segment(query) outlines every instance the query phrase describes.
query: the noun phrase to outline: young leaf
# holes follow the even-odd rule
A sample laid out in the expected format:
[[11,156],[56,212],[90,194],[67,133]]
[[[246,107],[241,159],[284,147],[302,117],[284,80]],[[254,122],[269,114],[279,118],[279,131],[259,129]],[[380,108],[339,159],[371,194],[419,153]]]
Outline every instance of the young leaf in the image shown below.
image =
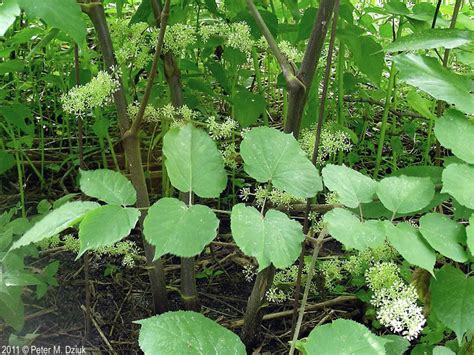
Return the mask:
[[118,172],[105,169],[99,169],[95,170],[81,170],[80,175],[80,188],[82,192],[88,196],[92,197],[110,204],[126,206],[135,204],[136,200],[136,191],[130,181],[124,176]]
[[297,222],[291,219],[285,214],[279,211],[270,209],[263,219],[259,211],[252,207],[248,207],[243,204],[238,204],[233,207],[231,217],[231,228],[233,237],[239,247],[246,255],[255,257],[259,265],[259,270],[262,270],[271,264],[278,268],[282,269],[290,266],[297,258],[301,250],[301,243],[304,239],[301,225]]
[[17,16],[20,15],[21,11],[17,3],[17,0],[5,0],[0,6],[0,37],[4,36],[5,33],[8,29],[14,22]]
[[164,354],[195,354],[234,355],[246,355],[245,347],[237,335],[197,312],[175,311],[177,312],[169,312],[156,316],[134,322],[141,325],[139,336],[139,345],[141,349],[146,355]]
[[324,215],[324,222],[327,223],[329,234],[344,245],[347,248],[351,248],[363,251],[368,248],[375,248],[383,245],[385,238],[385,230],[383,225],[380,221],[370,220],[363,223],[358,217],[348,210],[340,208],[335,208]]
[[264,113],[264,111],[266,108],[266,103],[265,99],[262,95],[249,92],[249,91],[245,89],[240,91],[232,98],[232,102],[234,109],[235,117],[239,123],[242,127],[247,127],[251,125],[256,123],[259,116]]
[[49,26],[57,28],[63,31],[72,37],[78,44],[80,46],[84,43],[86,34],[86,25],[82,17],[82,12],[79,4],[74,0],[63,0],[59,1],[55,0],[43,0],[39,1],[35,0],[17,0],[20,8],[24,10],[28,17],[35,17],[44,20]]
[[23,328],[24,322],[24,305],[21,298],[21,287],[7,287],[0,281],[0,316],[4,321],[7,324],[14,328],[18,332]]
[[445,256],[459,262],[466,262],[469,257],[463,247],[459,243],[466,241],[466,234],[465,229],[462,225],[457,223],[446,216],[438,213],[429,213],[421,217],[419,230],[423,236],[431,246],[434,249]]
[[227,176],[224,167],[223,159],[214,142],[204,130],[196,128],[191,124],[187,124],[186,126],[173,128],[166,133],[163,144],[163,152],[166,158],[165,162],[167,171],[169,175],[171,183],[174,187],[183,192],[193,192],[197,195],[204,198],[209,198],[218,197],[225,188],[227,183]]
[[361,324],[351,320],[337,319],[331,323],[316,327],[312,330],[303,346],[305,353],[313,355],[342,354],[367,355],[376,355],[385,354],[385,345],[392,341],[378,336],[377,336]]
[[437,119],[434,130],[435,134],[441,145],[449,149],[459,158],[470,164],[474,164],[474,149],[471,148],[474,141],[474,121],[473,121],[460,112],[455,110],[447,110],[442,118]]
[[147,241],[151,244],[155,246],[155,258],[157,259],[166,253],[170,253],[182,257],[191,257],[199,254],[203,251],[204,247],[216,237],[219,221],[214,213],[209,207],[202,205],[194,205],[188,208],[185,203],[174,198],[162,198],[150,207],[144,222],[144,234]]
[[15,158],[10,154],[4,151],[0,150],[0,175],[4,173],[10,169],[14,166],[15,166]]
[[352,169],[345,166],[340,166],[328,164],[322,171],[325,186],[331,191],[336,192],[340,202],[346,206],[352,208],[356,208],[362,203],[367,203],[372,201],[377,189],[377,182],[366,176]]
[[401,255],[401,256],[411,264],[418,266],[433,274],[433,270],[436,260],[436,256],[434,251],[420,235],[416,228],[405,222],[399,223],[396,227],[390,221],[385,221],[385,226],[387,238],[390,243]]
[[96,249],[106,246],[110,246],[114,244],[129,235],[131,230],[134,228],[140,215],[140,211],[135,208],[126,208],[116,205],[105,205],[87,213],[84,217],[79,226],[80,250],[78,254],[77,259],[81,257],[85,251]]
[[433,348],[433,355],[457,355],[451,349],[444,346],[437,346]]
[[298,197],[307,198],[315,196],[317,192],[322,190],[322,182],[317,170],[314,166],[308,159],[300,147],[298,143],[291,134],[286,134],[273,128],[263,127],[259,127],[253,129],[245,135],[240,147],[240,151],[244,164],[245,171],[253,178],[262,183],[270,181],[277,188]]
[[469,221],[469,226],[466,227],[467,241],[467,245],[470,252],[473,257],[474,255],[474,213],[473,213],[470,218]]
[[435,192],[435,188],[430,178],[426,178],[406,176],[402,175],[402,176],[383,178],[378,184],[377,195],[384,206],[391,211],[395,213],[409,213],[418,211],[427,206],[434,197]]
[[474,166],[453,163],[450,164],[444,169],[442,177],[443,184],[442,193],[448,193],[456,199],[460,204],[474,210]]
[[443,100],[451,104],[456,105],[458,109],[464,112],[474,114],[474,99],[471,93],[471,79],[454,73],[441,65],[437,59],[429,57],[412,54],[402,54],[394,57],[395,63],[400,72],[400,80],[404,81],[426,92],[439,100]]
[[388,334],[390,335],[385,335],[381,337],[391,341],[385,345],[386,355],[404,355],[410,346],[410,342],[405,338],[401,336],[399,336],[392,334]]
[[23,246],[29,245],[31,243],[36,243],[40,241],[51,237],[76,224],[90,211],[99,207],[99,204],[92,202],[86,202],[77,201],[73,202],[67,203],[56,209],[51,212],[38,222],[19,239],[15,242],[9,250],[13,250]]
[[431,280],[431,298],[432,310],[436,315],[440,322],[455,332],[460,344],[464,333],[469,330],[474,329],[474,277],[468,277],[460,270],[450,265],[446,265],[436,273],[436,278]]
[[413,34],[401,37],[387,46],[386,46],[385,50],[391,52],[426,49],[440,48],[441,47],[450,49],[462,46],[473,42],[474,38],[472,31],[466,31],[455,29],[436,29],[428,29],[413,33]]

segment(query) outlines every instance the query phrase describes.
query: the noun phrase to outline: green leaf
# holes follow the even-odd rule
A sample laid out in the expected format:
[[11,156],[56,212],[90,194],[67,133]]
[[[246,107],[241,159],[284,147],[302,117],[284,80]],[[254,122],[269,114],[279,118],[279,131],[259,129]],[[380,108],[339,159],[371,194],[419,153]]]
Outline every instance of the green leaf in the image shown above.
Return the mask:
[[35,17],[44,20],[49,26],[57,28],[63,31],[73,38],[80,46],[85,42],[86,30],[86,25],[82,17],[82,12],[79,4],[74,0],[43,0],[39,1],[35,0],[17,0],[20,8],[24,10],[28,17]]
[[407,351],[410,346],[410,342],[406,339],[404,337],[391,334],[387,335],[385,335],[381,337],[391,341],[385,345],[386,355],[403,355]]
[[7,324],[14,328],[18,332],[23,328],[24,322],[24,306],[21,297],[21,287],[7,287],[0,281],[0,316],[5,322]]
[[399,252],[401,256],[411,264],[418,266],[433,274],[433,270],[436,260],[436,255],[432,248],[428,244],[420,235],[416,228],[405,222],[399,223],[396,227],[390,221],[385,221],[385,227],[387,238],[391,245]]
[[421,233],[431,246],[434,249],[443,255],[453,260],[460,262],[466,262],[469,257],[464,249],[459,243],[463,243],[466,239],[466,234],[464,226],[455,222],[446,216],[438,213],[430,213],[421,217],[419,229]]
[[449,149],[459,158],[470,164],[474,164],[474,151],[473,147],[474,137],[474,121],[458,111],[454,110],[447,110],[442,117],[436,120],[436,124],[434,130],[435,134],[441,145]]
[[407,98],[407,102],[413,109],[426,118],[433,119],[437,118],[436,117],[432,111],[432,103],[431,101],[424,98],[420,95],[414,90],[411,90],[407,95],[406,100]]
[[147,355],[175,355],[179,354],[200,355],[246,355],[245,347],[237,335],[202,315],[195,312],[177,311],[175,312],[168,312],[161,315],[141,320],[134,322],[141,325],[139,336],[139,345],[142,351]]
[[473,213],[470,218],[469,221],[469,226],[466,227],[467,241],[467,245],[472,256],[474,256],[474,213]]
[[327,223],[329,234],[344,245],[347,248],[353,248],[361,251],[370,248],[375,248],[383,245],[385,238],[385,230],[383,225],[380,221],[370,220],[362,223],[359,218],[351,212],[345,209],[339,208],[335,208],[324,215],[324,222]]
[[166,133],[163,144],[163,151],[166,158],[165,162],[167,171],[169,175],[171,183],[174,187],[183,192],[193,192],[197,195],[204,198],[218,197],[225,188],[227,183],[227,176],[224,167],[223,159],[214,142],[204,130],[196,128],[191,124],[187,124],[186,126],[173,128]]
[[303,346],[307,354],[316,355],[338,354],[343,355],[347,354],[356,355],[376,355],[385,354],[385,347],[390,341],[374,334],[362,324],[350,320],[338,319],[329,324],[319,326],[313,329],[309,335],[306,342]]
[[0,175],[5,173],[6,172],[14,166],[15,166],[15,158],[10,154],[4,151],[0,151]]
[[444,169],[442,177],[443,184],[442,193],[448,193],[457,200],[460,204],[474,210],[474,166],[453,163],[450,164]]
[[231,217],[231,228],[233,237],[236,243],[239,247],[246,255],[255,257],[259,265],[259,270],[263,270],[271,264],[278,268],[282,269],[290,266],[297,258],[301,250],[301,243],[304,239],[301,225],[297,222],[291,219],[285,214],[276,210],[270,209],[264,217],[253,207],[248,207],[243,204],[238,204],[233,207]]
[[96,198],[109,204],[122,205],[122,206],[133,205],[136,201],[136,191],[130,181],[124,176],[118,172],[105,169],[98,169],[96,170],[81,170],[80,175],[80,188],[83,193],[91,197]]
[[430,178],[415,177],[402,175],[402,176],[383,178],[378,184],[377,195],[384,206],[389,210],[395,213],[409,213],[418,211],[427,206],[435,196],[435,187]]
[[131,231],[135,226],[140,215],[140,211],[135,208],[125,208],[115,205],[105,205],[87,213],[84,217],[79,226],[80,250],[78,254],[77,259],[81,256],[88,250],[93,250],[98,248],[112,245],[129,235]]
[[426,49],[440,48],[441,47],[451,49],[472,43],[474,39],[474,34],[470,31],[466,31],[455,29],[446,29],[429,29],[420,31],[400,38],[387,46],[386,46],[385,50],[391,52]]
[[263,183],[271,181],[274,186],[279,189],[301,198],[307,198],[315,196],[317,192],[322,190],[322,181],[317,170],[314,166],[308,159],[293,136],[279,131],[273,128],[263,127],[259,127],[253,129],[245,135],[240,147],[240,151],[244,164],[244,169],[246,173],[259,182]]
[[155,260],[167,253],[183,257],[190,257],[195,256],[201,253],[206,245],[208,244],[216,237],[219,221],[214,213],[209,207],[202,205],[194,205],[188,208],[185,203],[174,198],[162,198],[150,207],[146,218],[144,222],[144,234],[147,241],[151,244],[155,246]]
[[0,37],[3,36],[8,29],[14,22],[17,16],[19,16],[21,11],[18,5],[17,0],[5,0],[0,6]]
[[39,221],[11,246],[10,251],[30,244],[40,242],[40,241],[51,237],[76,224],[90,211],[99,207],[99,203],[76,201],[65,204],[51,212]]
[[402,54],[394,57],[393,59],[400,72],[400,80],[404,81],[429,94],[439,100],[443,100],[451,104],[456,105],[458,109],[464,112],[474,114],[474,99],[471,93],[472,81],[467,77],[456,74],[452,71],[444,67],[434,58],[412,54]]
[[328,164],[322,171],[325,186],[331,191],[336,192],[339,201],[347,207],[356,208],[362,203],[367,203],[372,201],[377,189],[377,182],[366,176],[352,169],[345,166],[339,166]]
[[264,97],[259,94],[253,93],[246,90],[240,90],[232,99],[233,108],[234,108],[235,117],[239,123],[243,127],[247,127],[256,123],[258,118],[263,114],[266,108],[266,102]]
[[456,355],[452,350],[446,347],[442,346],[435,346],[433,350],[433,355]]
[[474,329],[474,277],[468,277],[460,270],[450,265],[446,265],[436,273],[436,278],[431,280],[431,300],[432,310],[436,315],[440,322],[455,332],[458,339],[458,343],[461,343],[464,333],[469,330]]

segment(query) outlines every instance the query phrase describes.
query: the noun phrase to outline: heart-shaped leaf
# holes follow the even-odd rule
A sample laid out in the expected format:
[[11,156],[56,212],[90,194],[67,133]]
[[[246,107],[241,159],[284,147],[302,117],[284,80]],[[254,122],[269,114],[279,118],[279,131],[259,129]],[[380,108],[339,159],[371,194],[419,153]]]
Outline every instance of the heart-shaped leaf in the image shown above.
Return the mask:
[[237,335],[204,316],[199,313],[193,312],[178,311],[176,312],[168,312],[161,315],[141,320],[134,322],[141,325],[139,337],[139,344],[141,349],[146,355],[167,354],[178,354],[233,355],[246,355],[245,347]]
[[404,222],[400,223],[395,227],[390,221],[385,221],[385,226],[387,238],[391,245],[399,252],[402,257],[410,263],[424,269],[433,274],[433,270],[436,260],[436,255],[432,248],[428,244],[420,235],[416,228],[409,224]]
[[89,196],[105,202],[111,204],[126,206],[135,204],[136,200],[136,191],[130,181],[124,176],[118,172],[106,169],[99,169],[95,170],[81,170],[80,175],[80,188],[83,193]]
[[73,202],[67,203],[56,209],[51,212],[39,221],[20,238],[15,242],[9,250],[13,250],[31,243],[36,243],[49,238],[78,223],[88,212],[99,207],[99,204],[92,202],[86,202],[77,201]]
[[140,211],[135,208],[126,208],[116,205],[105,205],[91,211],[85,215],[79,226],[80,250],[77,259],[86,251],[101,248],[99,247],[110,246],[114,244],[129,235],[131,231],[135,226],[140,215]]
[[199,254],[203,251],[204,247],[216,237],[219,221],[214,213],[209,207],[202,205],[194,205],[188,208],[185,203],[174,198],[162,198],[150,207],[144,222],[144,234],[147,241],[151,244],[155,246],[155,260],[167,253],[183,257],[191,257]]
[[469,330],[474,329],[474,277],[468,277],[460,270],[450,265],[446,265],[436,273],[436,279],[433,278],[431,282],[431,299],[432,309],[441,323],[455,332],[460,344],[464,333]]
[[331,323],[316,327],[312,330],[303,346],[306,354],[317,355],[339,354],[376,355],[385,354],[385,345],[391,342],[391,340],[380,337],[370,332],[371,331],[361,324],[351,320],[337,319]]
[[224,167],[224,161],[215,143],[204,130],[196,128],[191,123],[183,127],[176,127],[168,131],[164,137],[163,148],[163,152],[166,158],[165,162],[167,171],[172,185],[179,190],[183,192],[193,192],[197,195],[204,198],[211,198],[218,197],[225,188],[227,183],[227,176]]
[[471,166],[462,164],[452,163],[445,168],[442,175],[443,187],[441,193],[448,193],[453,197],[462,205],[474,210],[474,166]]
[[297,222],[291,219],[285,214],[279,211],[270,209],[264,217],[253,207],[248,207],[243,204],[238,204],[233,207],[231,217],[231,228],[234,240],[242,251],[247,255],[255,257],[259,264],[259,270],[262,270],[271,264],[278,268],[282,269],[290,266],[297,258],[301,250],[301,243],[304,239],[301,225]]
[[434,197],[435,192],[435,188],[430,178],[425,178],[401,175],[401,176],[384,178],[379,182],[377,190],[377,195],[384,206],[394,213],[409,213],[418,211],[427,206]]
[[429,213],[421,217],[419,230],[423,236],[431,246],[434,249],[445,256],[459,262],[466,262],[468,258],[468,254],[460,244],[466,240],[466,234],[465,229],[462,225],[457,223],[446,216],[438,213]]
[[362,203],[367,203],[372,201],[377,189],[377,182],[366,176],[352,169],[345,166],[340,166],[328,164],[322,171],[325,186],[331,191],[336,192],[339,201],[346,206],[352,208],[356,208]]
[[329,234],[344,245],[347,248],[353,248],[361,251],[368,248],[375,248],[383,245],[385,238],[385,229],[381,221],[369,220],[365,222],[361,222],[359,218],[351,212],[345,209],[339,208],[335,208],[324,215],[324,221],[327,225]]
[[241,156],[244,161],[244,169],[250,176],[259,182],[263,183],[271,181],[274,186],[279,189],[301,198],[307,198],[315,196],[317,192],[322,190],[322,182],[317,170],[314,166],[308,159],[293,136],[279,131],[273,128],[263,127],[258,127],[245,134],[244,139],[241,144],[240,149]]
[[474,150],[472,146],[474,139],[474,121],[473,121],[460,112],[455,110],[447,110],[442,118],[437,119],[434,131],[438,140],[439,140],[440,144],[449,149],[459,158],[470,164],[474,164]]

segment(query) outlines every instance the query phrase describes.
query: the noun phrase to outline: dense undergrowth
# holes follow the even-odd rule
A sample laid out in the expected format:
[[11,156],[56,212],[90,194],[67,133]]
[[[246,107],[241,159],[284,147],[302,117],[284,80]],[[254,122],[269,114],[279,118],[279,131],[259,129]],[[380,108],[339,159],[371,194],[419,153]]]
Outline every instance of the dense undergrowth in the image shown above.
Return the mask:
[[64,0],[4,0],[0,2],[0,341],[2,355],[36,348],[84,349],[109,353],[184,354],[472,354],[474,330],[474,226],[474,188],[473,11],[469,3],[461,0],[444,1],[248,0],[118,0],[114,1]]

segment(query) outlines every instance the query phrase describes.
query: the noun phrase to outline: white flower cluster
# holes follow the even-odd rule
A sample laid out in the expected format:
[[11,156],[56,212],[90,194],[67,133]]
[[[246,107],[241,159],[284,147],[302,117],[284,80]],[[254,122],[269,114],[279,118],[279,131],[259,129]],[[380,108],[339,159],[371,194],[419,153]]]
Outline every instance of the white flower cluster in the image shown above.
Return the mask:
[[285,40],[283,40],[279,42],[279,46],[281,51],[287,58],[290,62],[297,63],[301,62],[303,58],[303,52],[299,50],[295,47],[291,45],[291,43]]
[[180,23],[175,24],[167,27],[165,34],[164,40],[163,51],[165,53],[170,52],[179,57],[184,55],[187,48],[196,42],[196,38],[195,31],[193,27],[189,25]]
[[342,272],[343,270],[343,266],[344,262],[338,259],[328,259],[330,260],[325,260],[319,263],[318,266],[319,271],[321,272],[324,278],[324,284],[326,289],[330,291],[334,291],[338,283],[343,280],[344,276]]
[[[171,122],[170,127],[180,127],[186,124],[191,121],[195,120],[197,113],[190,109],[188,106],[184,105],[176,108],[172,104],[168,104],[160,108],[155,109],[155,111],[151,110],[149,112],[150,114],[149,119],[155,122],[161,120]],[[130,106],[129,109],[129,114],[133,113],[134,113],[135,108],[132,107],[132,112],[130,112]],[[147,115],[148,106],[144,114]]]
[[112,75],[105,71],[101,71],[88,83],[82,86],[74,86],[67,94],[63,94],[61,98],[63,109],[68,113],[82,116],[95,108],[101,107],[112,102],[113,98],[112,95],[119,89],[119,82],[117,78],[117,70],[115,70],[115,74]]
[[254,266],[253,265],[249,263],[244,266],[242,271],[246,282],[250,282],[254,279],[256,275],[256,271]]
[[249,26],[244,22],[237,22],[228,24],[222,21],[219,21],[208,24],[202,24],[199,33],[204,43],[213,37],[220,37],[224,39],[224,45],[232,48],[237,49],[246,54],[249,54],[256,43],[252,37]]
[[211,137],[215,140],[221,140],[231,138],[233,133],[238,127],[238,123],[234,120],[232,118],[228,117],[221,122],[218,122],[214,116],[210,116],[206,121],[208,128],[209,133]]
[[[322,165],[328,159],[334,156],[340,151],[347,152],[352,149],[352,144],[349,135],[346,133],[333,127],[329,124],[324,127],[321,132],[321,139],[318,154],[317,164]],[[301,133],[299,141],[300,145],[310,158],[313,153],[315,141],[315,128],[311,128],[309,129],[303,129]]]
[[[159,121],[160,117],[160,111],[151,105],[147,105],[143,118],[145,122],[155,122]],[[138,113],[140,106],[141,105],[137,102],[133,102],[135,103],[130,103],[128,107],[128,113],[131,119],[134,120]]]
[[[286,269],[280,270],[275,274],[272,287],[267,291],[266,296],[267,300],[274,303],[282,303],[289,300],[293,297],[293,287],[296,283],[298,272],[298,265],[293,265]],[[307,273],[308,271],[306,263],[302,275],[303,284],[307,277]],[[313,294],[317,294],[316,284],[313,282],[310,287],[310,292]]]
[[[152,39],[156,40],[155,33],[151,31],[147,31],[149,27],[147,23],[141,22],[130,25],[121,19],[112,20],[110,28],[117,60],[120,65],[133,66],[138,69],[144,68],[147,63],[151,60],[151,50],[154,44]],[[154,34],[146,37],[147,33]]]
[[376,248],[368,248],[362,251],[358,252],[358,255],[353,255],[348,258],[344,264],[344,269],[354,277],[362,276],[369,267],[374,264],[384,262],[389,262],[394,260],[398,257],[398,253],[389,243],[385,243],[381,246]]
[[254,196],[256,205],[260,207],[266,202],[264,201],[269,201],[273,206],[281,207],[290,208],[292,204],[298,203],[302,203],[306,200],[297,197],[286,192],[273,188],[269,191],[267,191],[267,188],[260,185],[258,185],[254,193],[251,193],[250,188],[245,188],[241,189],[240,194],[241,200],[247,201],[250,196]]
[[374,292],[371,302],[373,306],[377,308],[377,318],[381,324],[387,327],[396,333],[400,334],[410,341],[416,338],[422,330],[426,320],[423,314],[423,309],[417,304],[418,296],[414,286],[405,284],[399,275],[399,269],[394,263],[382,263],[369,268],[366,273],[366,279],[370,289]]
[[225,165],[231,169],[232,170],[236,170],[238,166],[237,159],[239,157],[239,153],[237,152],[235,143],[222,143],[221,146],[221,153],[224,160]]

